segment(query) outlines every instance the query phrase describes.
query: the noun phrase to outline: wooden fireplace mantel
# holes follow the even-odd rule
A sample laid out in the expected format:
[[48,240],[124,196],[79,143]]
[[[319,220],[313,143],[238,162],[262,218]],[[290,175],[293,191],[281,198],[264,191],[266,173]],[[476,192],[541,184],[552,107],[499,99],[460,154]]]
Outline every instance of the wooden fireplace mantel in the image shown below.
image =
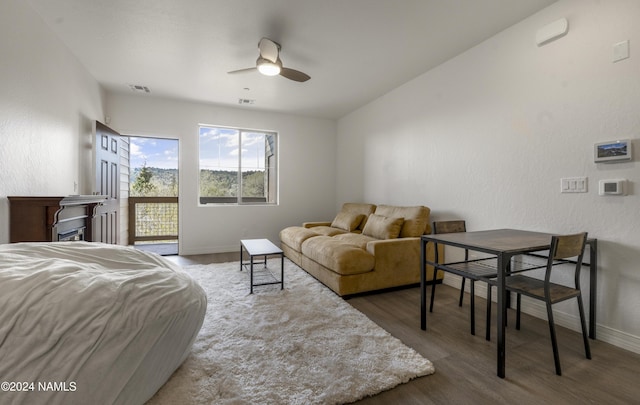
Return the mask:
[[48,242],[58,240],[54,234],[58,234],[72,228],[83,228],[83,239],[89,241],[93,240],[91,230],[95,208],[105,200],[106,196],[94,195],[77,195],[73,196],[8,196],[10,216],[9,220],[10,230],[10,243],[21,242]]

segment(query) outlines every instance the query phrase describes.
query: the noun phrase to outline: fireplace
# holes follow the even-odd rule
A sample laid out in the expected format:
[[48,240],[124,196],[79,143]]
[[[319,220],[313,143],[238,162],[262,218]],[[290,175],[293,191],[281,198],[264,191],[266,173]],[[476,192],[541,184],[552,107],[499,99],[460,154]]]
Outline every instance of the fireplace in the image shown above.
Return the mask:
[[104,201],[105,196],[90,195],[84,196],[71,196],[63,198],[60,202],[60,209],[56,212],[54,222],[52,229],[52,241],[84,241],[87,230],[91,228],[91,222],[95,214],[95,208]]
[[8,197],[10,205],[10,242],[69,241],[78,241],[83,240],[92,241],[92,225],[96,209],[105,200],[106,196],[90,195],[64,197]]
[[67,205],[57,211],[55,215],[54,224],[52,228],[52,241],[65,241],[84,240],[84,234],[87,227],[87,221],[89,218],[86,205],[75,205],[71,206]]
[[79,228],[73,229],[64,233],[58,233],[57,236],[57,241],[84,241],[85,239],[84,235],[85,233],[85,227],[81,227],[83,228]]

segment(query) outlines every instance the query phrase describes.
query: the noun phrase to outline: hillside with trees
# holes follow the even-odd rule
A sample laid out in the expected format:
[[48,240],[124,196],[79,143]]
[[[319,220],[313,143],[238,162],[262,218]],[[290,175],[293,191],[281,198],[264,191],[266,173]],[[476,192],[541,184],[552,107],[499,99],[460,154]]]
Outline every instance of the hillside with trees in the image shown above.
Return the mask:
[[130,196],[135,197],[149,197],[153,196],[170,197],[178,197],[178,171],[175,169],[166,169],[142,166],[144,167],[132,169],[130,173]]
[[[144,167],[132,169],[130,176],[130,196],[135,197],[165,196],[178,197],[178,171],[174,169],[166,169],[142,166]],[[200,170],[200,195],[210,197],[237,197],[237,172],[214,170]],[[261,197],[265,196],[264,187],[264,171],[249,171],[243,173],[244,197]]]

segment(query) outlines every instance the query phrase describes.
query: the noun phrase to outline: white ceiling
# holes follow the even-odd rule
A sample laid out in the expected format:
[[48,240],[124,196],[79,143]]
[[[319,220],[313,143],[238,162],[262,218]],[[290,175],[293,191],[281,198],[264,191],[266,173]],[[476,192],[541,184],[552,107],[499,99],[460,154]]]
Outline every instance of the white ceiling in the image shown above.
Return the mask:
[[[144,97],[158,96],[237,106],[239,98],[255,100],[255,104],[241,107],[336,119],[344,115],[468,49],[556,1],[551,0],[127,0],[27,0],[97,80],[111,92],[131,92],[129,85],[148,86],[152,92]],[[281,56],[284,66],[305,72],[312,78],[303,84],[280,77],[265,77],[256,72],[231,75],[227,71],[254,66],[258,53],[257,44],[261,37],[267,37],[282,44]]]

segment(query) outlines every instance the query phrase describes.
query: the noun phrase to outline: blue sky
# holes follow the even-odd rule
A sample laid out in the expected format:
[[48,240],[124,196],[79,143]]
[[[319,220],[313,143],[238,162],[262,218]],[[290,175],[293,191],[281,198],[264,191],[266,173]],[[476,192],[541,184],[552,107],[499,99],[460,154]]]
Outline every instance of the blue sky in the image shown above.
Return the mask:
[[178,169],[178,140],[166,139],[135,137],[130,137],[130,163],[132,168],[138,168],[143,166],[146,161],[146,166],[159,168],[174,169]]
[[264,133],[252,132],[242,132],[242,148],[240,148],[238,129],[207,127],[200,127],[200,166],[202,169],[219,170],[229,170],[233,171],[237,170],[239,159],[239,153],[242,153],[242,170],[264,170],[265,164],[265,142]]
[[[239,161],[238,154],[242,153],[242,171],[253,170],[265,170],[265,142],[264,133],[256,132],[242,132],[242,149],[239,144],[238,130],[229,128],[200,127],[200,167],[204,169],[237,171]],[[130,137],[130,157],[132,169],[143,167],[146,161],[146,167],[178,169],[178,140],[138,137]]]

